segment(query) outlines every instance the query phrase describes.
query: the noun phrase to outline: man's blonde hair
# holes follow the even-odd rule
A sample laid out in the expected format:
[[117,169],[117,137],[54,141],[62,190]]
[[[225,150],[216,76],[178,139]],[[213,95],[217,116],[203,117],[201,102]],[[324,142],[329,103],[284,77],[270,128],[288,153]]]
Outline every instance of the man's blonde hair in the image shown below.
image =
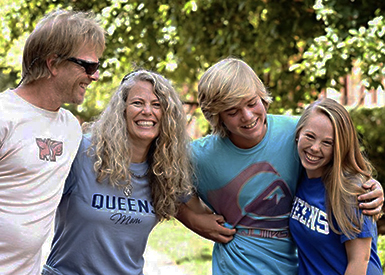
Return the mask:
[[30,35],[27,40],[24,49],[22,67],[23,82],[26,84],[42,78],[50,78],[50,72],[45,62],[49,56],[55,55],[57,66],[68,58],[73,56],[85,45],[93,47],[99,57],[103,53],[105,46],[105,42],[104,31],[95,19],[94,15],[91,13],[58,10],[45,16],[37,25],[35,29]]

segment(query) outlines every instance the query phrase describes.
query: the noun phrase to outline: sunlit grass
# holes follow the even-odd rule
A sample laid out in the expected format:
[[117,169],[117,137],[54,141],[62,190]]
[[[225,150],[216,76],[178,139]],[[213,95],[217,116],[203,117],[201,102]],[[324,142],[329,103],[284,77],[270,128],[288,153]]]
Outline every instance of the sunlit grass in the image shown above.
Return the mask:
[[[207,240],[202,238],[185,227],[176,220],[171,220],[157,225],[151,234],[149,240],[148,245],[155,250],[167,255],[185,270],[190,275],[211,275],[211,257],[213,242]],[[383,265],[385,262],[385,235],[380,235],[378,239],[378,252]]]
[[211,257],[213,242],[205,239],[194,233],[185,227],[175,219],[162,223],[156,226],[149,238],[148,245],[155,250],[167,255],[180,266],[190,275],[211,275]]
[[[378,240],[377,248],[379,257],[380,257],[381,263],[383,267],[383,272],[385,267],[384,265],[385,263],[385,235],[379,235]],[[385,272],[383,273],[384,275],[385,273]]]

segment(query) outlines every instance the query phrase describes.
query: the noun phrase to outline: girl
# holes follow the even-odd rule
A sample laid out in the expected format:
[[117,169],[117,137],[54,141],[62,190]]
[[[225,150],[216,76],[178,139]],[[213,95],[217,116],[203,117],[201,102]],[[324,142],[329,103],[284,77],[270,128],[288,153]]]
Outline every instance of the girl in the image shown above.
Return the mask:
[[290,226],[291,233],[298,246],[299,266],[299,274],[382,274],[381,265],[377,252],[377,231],[376,224],[373,218],[362,214],[358,207],[357,196],[363,193],[362,183],[371,178],[372,172],[372,167],[362,154],[354,126],[347,110],[335,101],[331,99],[326,98],[315,102],[307,108],[297,124],[296,137],[298,152],[301,162],[306,171],[303,175],[297,191],[291,213]]

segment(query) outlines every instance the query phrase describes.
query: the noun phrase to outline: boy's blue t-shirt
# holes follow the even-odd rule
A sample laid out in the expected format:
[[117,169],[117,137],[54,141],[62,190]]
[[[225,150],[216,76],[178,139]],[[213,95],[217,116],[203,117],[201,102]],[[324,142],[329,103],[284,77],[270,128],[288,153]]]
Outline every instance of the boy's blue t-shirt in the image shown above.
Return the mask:
[[299,118],[295,117],[272,115],[267,115],[267,121],[268,125],[266,134],[262,141],[254,147],[249,149],[241,149],[235,146],[229,139],[211,135],[193,142],[193,154],[196,167],[198,193],[205,203],[209,206],[218,214],[223,215],[230,226],[238,230],[233,240],[227,244],[215,244],[213,254],[213,274],[297,274],[297,262],[296,247],[288,232],[288,221],[293,198],[301,168],[295,144],[295,128]]

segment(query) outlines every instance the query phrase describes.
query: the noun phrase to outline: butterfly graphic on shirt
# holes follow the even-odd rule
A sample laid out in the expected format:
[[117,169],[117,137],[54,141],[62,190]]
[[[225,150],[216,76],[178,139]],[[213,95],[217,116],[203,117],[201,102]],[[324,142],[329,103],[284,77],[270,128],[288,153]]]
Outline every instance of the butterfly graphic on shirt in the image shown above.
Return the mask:
[[47,161],[56,162],[56,157],[61,156],[63,152],[63,142],[59,141],[51,140],[50,138],[44,139],[40,138],[36,138],[36,142],[38,147],[39,147],[39,159]]

